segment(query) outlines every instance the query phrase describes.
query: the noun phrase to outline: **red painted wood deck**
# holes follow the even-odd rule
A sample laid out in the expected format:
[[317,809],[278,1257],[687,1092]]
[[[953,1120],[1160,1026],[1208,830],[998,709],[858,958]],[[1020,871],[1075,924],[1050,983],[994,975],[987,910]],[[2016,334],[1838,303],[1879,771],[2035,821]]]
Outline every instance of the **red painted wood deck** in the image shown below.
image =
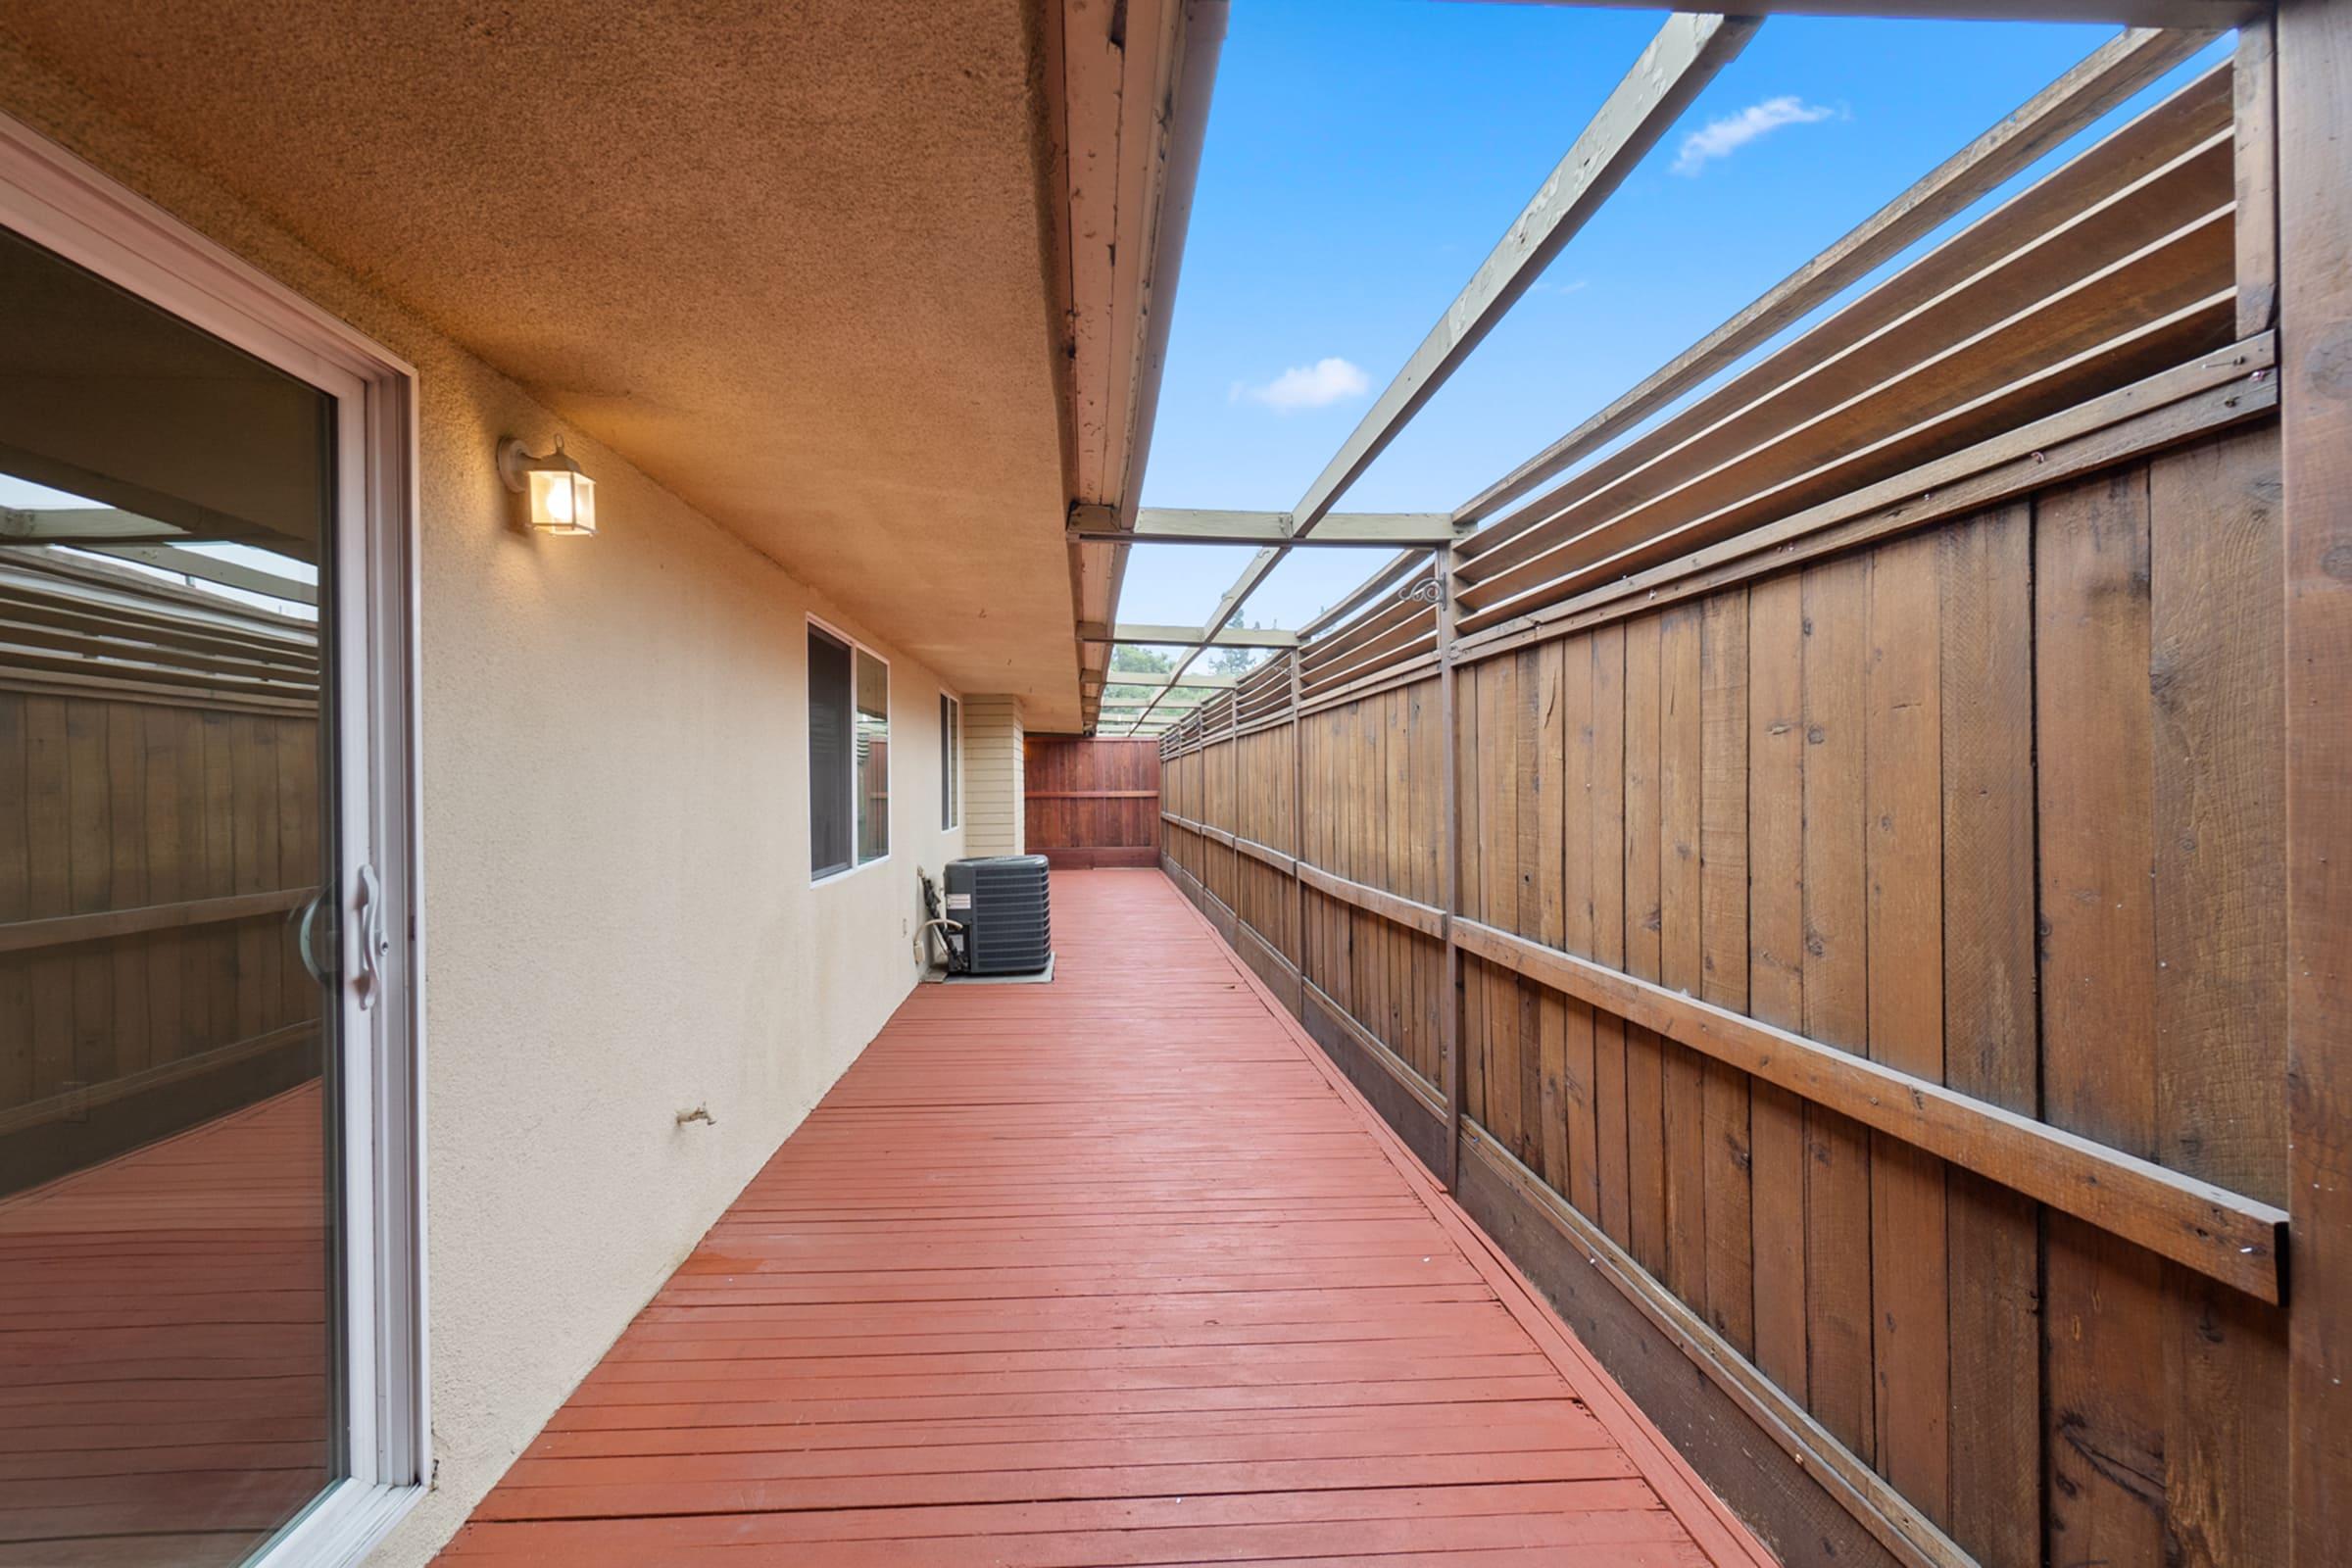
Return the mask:
[[316,1082],[0,1202],[0,1565],[183,1568],[239,1562],[323,1488],[327,1474],[326,1249],[318,1090]]
[[1056,873],[1057,980],[1052,985],[919,988],[527,1449],[443,1555],[453,1567],[784,1561],[808,1568],[1250,1564],[1751,1565],[1771,1559],[1704,1490],[1156,871]]

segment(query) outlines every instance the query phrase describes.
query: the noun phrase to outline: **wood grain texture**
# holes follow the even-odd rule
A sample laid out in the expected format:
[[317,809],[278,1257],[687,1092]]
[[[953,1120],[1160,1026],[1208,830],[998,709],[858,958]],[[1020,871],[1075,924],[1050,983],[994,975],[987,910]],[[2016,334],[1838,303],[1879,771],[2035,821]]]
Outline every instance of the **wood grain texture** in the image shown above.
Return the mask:
[[2277,11],[2280,283],[2286,854],[2287,1077],[2298,1299],[2290,1336],[2289,1561],[2297,1568],[2317,1568],[2342,1552],[2352,1529],[2352,1321],[2339,1305],[2352,1298],[2352,185],[2342,177],[2345,148],[2352,143],[2352,12],[2328,0],[2285,0]]
[[[1942,877],[1944,1081],[1954,1088],[2025,1115],[2038,1112],[2038,1026],[2034,913],[2035,906],[2033,734],[2023,719],[2033,707],[2031,510],[2023,504],[1998,509],[1942,532],[1937,541],[1943,863]],[[2039,1233],[2036,1204],[1964,1168],[1946,1170],[1947,1264],[1951,1282],[1950,1533],[1985,1562],[2031,1561],[2039,1549]]]
[[225,1565],[241,1561],[326,1485],[330,1465],[328,1238],[320,1216],[323,1175],[318,1090],[315,1081],[114,1159],[0,1200],[0,1384],[9,1407],[0,1465],[0,1561],[30,1564]]
[[1592,1555],[1611,1562],[1762,1568],[1768,1561],[1491,1251],[1163,878],[1100,871],[1056,876],[1066,931],[1054,987],[920,988],[558,1412],[442,1555],[445,1562],[637,1563],[724,1548],[812,1564],[1114,1563],[1474,1556],[1482,1564]]
[[[2049,1120],[2138,1154],[2154,1152],[2154,934],[2148,666],[2148,528],[2145,469],[2132,468],[2048,494],[2036,502],[2035,603],[2043,953],[2043,1097]],[[2163,1364],[2160,1271],[2154,1257],[2058,1216],[2046,1228],[2046,1551],[2059,1560],[2157,1561],[2163,1526],[2162,1389],[2147,1373]]]

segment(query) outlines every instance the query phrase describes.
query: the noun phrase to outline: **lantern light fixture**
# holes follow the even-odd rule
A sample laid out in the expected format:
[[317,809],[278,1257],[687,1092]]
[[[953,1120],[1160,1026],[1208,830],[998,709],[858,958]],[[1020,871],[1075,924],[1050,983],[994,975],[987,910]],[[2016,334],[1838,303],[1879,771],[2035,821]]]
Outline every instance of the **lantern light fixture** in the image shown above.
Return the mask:
[[509,437],[500,442],[497,459],[500,475],[509,489],[522,498],[517,504],[524,526],[544,532],[570,535],[593,535],[596,531],[594,483],[564,450],[563,438],[558,434],[552,452],[541,457],[529,453],[519,439]]

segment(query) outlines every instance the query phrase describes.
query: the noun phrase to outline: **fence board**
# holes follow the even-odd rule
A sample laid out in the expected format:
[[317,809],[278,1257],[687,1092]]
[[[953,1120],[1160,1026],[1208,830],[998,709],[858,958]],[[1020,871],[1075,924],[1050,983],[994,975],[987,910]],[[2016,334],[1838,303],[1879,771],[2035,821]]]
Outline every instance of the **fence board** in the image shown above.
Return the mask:
[[[1287,908],[1304,912],[1298,961],[1334,1041],[1438,1099],[1446,1006],[1459,1004],[1463,1136],[1479,1162],[1573,1221],[1549,1233],[1610,1244],[1604,1273],[1784,1446],[1811,1456],[1879,1542],[1910,1563],[2104,1560],[2129,1565],[2276,1561],[2286,1530],[2281,1216],[2284,1177],[2280,623],[2276,431],[2258,420],[2014,494],[1639,610],[1459,658],[1454,734],[1435,735],[1437,675],[1378,682],[1253,735],[1177,737],[1168,777],[1206,768],[1198,830],[1171,824],[1167,850],[1277,948]],[[1264,796],[1285,735],[1304,792],[1294,876]],[[1448,920],[1439,877],[1446,746],[1457,785],[1459,900]],[[1463,982],[1443,995],[1449,943]]]

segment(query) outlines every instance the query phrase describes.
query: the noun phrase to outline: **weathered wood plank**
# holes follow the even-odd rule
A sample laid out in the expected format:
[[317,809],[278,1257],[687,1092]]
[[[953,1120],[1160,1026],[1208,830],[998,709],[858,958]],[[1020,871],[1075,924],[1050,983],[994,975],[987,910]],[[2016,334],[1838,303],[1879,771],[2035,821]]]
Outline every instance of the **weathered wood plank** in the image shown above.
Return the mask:
[[[1704,987],[1701,863],[1703,740],[1701,622],[1697,607],[1680,607],[1661,617],[1659,659],[1660,980],[1669,989],[1694,995]],[[1668,1236],[1666,1283],[1702,1314],[1707,1312],[1705,1058],[1670,1038],[1664,1048],[1665,1193]]]
[[[1661,976],[1662,875],[1661,760],[1661,617],[1651,614],[1626,625],[1626,719],[1624,780],[1625,971],[1636,977],[1656,982]],[[1644,1269],[1661,1280],[1666,1278],[1668,1249],[1663,1134],[1666,1046],[1652,1032],[1629,1021],[1626,1029],[1629,1250]]]
[[[2028,1116],[2038,1111],[2038,1019],[2035,998],[2031,510],[2018,503],[1949,528],[1937,539],[1941,695],[1944,1081],[1955,1089]],[[1968,1171],[1947,1171],[1947,1252],[1951,1282],[1950,1534],[1985,1562],[2031,1561],[2039,1553],[2040,1463],[2039,1234],[2035,1204]]]
[[[2154,939],[2146,469],[2133,467],[2055,491],[2036,501],[2034,560],[2044,1107],[2051,1123],[2135,1154],[2155,1154]],[[2163,1390],[2148,1374],[2164,1364],[2160,1266],[2156,1256],[2062,1216],[2051,1216],[2045,1238],[2047,1550],[2053,1558],[2156,1561],[2161,1551],[2164,1502]]]
[[[1748,697],[1747,594],[1741,588],[1702,602],[1700,617],[1699,717],[1700,745],[1699,857],[1700,996],[1718,1005],[1740,1012],[1748,1008],[1749,901],[1747,757]],[[1745,1357],[1754,1353],[1750,1094],[1745,1074],[1712,1057],[1702,1071],[1705,1156],[1706,1311],[1716,1330]]]
[[[1870,1057],[1923,1080],[1940,1082],[1944,1071],[1940,877],[1943,867],[1936,562],[1936,540],[1921,535],[1879,548],[1871,561],[1865,760]],[[1939,1525],[1949,1516],[1949,1279],[1942,1163],[1883,1134],[1874,1140],[1872,1166],[1873,1292],[1880,1469]]]
[[[1867,1046],[1867,879],[1864,791],[1865,693],[1869,563],[1853,556],[1802,571],[1804,717],[1804,1034],[1833,1048],[1862,1054]],[[1878,1452],[1872,1351],[1870,1243],[1870,1136],[1858,1123],[1823,1104],[1806,1109],[1807,1319],[1812,1408],[1831,1432],[1866,1460]]]
[[[1803,981],[1805,956],[1803,845],[1805,827],[1802,577],[1788,572],[1748,590],[1749,700],[1747,811],[1749,868],[1748,1010],[1762,1021],[1799,1032],[1805,1027]],[[1755,1326],[1753,1358],[1760,1369],[1801,1405],[1809,1399],[1805,1198],[1807,1179],[1803,1102],[1774,1084],[1751,1084],[1751,1138]]]
[[2282,554],[2284,565],[2287,1070],[2297,1301],[2290,1332],[2290,1560],[2295,1568],[2318,1568],[2341,1553],[2352,1532],[2352,1317],[2331,1305],[2352,1298],[2352,183],[2343,178],[2344,150],[2352,143],[2352,11],[2329,0],[2282,0],[2277,13],[2282,407]]
[[1943,1086],[1795,1035],[1466,918],[1454,927],[1465,953],[1579,997],[1723,1061],[1952,1163],[1963,1164],[2082,1219],[2086,1225],[2129,1240],[2267,1300],[2278,1297],[2277,1256],[2284,1211],[2056,1127],[1971,1099]]
[[[1455,510],[1458,522],[1482,522],[1740,357],[1902,250],[2191,53],[2202,41],[2184,32],[2136,27],[2111,39],[1833,244],[1618,399]],[[2020,214],[2029,226],[2044,217],[2036,207]],[[1481,536],[1489,547],[1509,536],[1507,529]],[[2095,166],[2083,172],[2103,177],[2107,171]]]
[[[2278,552],[2278,454],[2275,432],[2266,428],[2163,456],[2148,466],[2153,748],[2155,1148],[2165,1164],[2278,1202],[2286,1200],[2285,928],[2283,802],[2282,565]],[[2165,1525],[2168,1552],[2180,1563],[2283,1562],[2287,1555],[2285,1316],[2173,1266],[2165,1271]]]

